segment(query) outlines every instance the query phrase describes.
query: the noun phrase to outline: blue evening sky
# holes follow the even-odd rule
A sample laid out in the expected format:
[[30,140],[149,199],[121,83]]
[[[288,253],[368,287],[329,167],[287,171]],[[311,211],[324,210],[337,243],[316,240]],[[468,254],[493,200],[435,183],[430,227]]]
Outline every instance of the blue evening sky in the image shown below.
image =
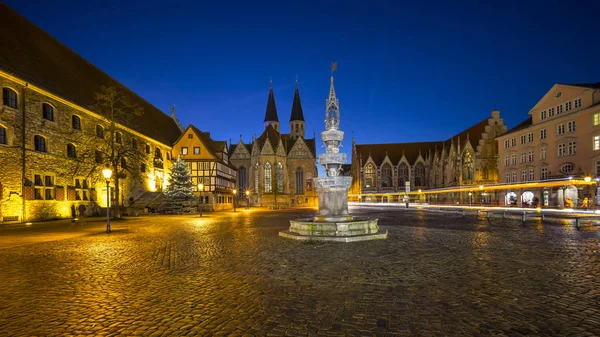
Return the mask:
[[329,84],[330,62],[337,61],[336,88],[341,107],[342,129],[348,134],[345,143],[348,152],[352,131],[358,143],[408,142],[445,139],[489,116],[495,101],[509,128],[525,119],[530,108],[556,83],[600,82],[600,45],[597,38],[600,1],[278,1],[197,1],[61,0],[45,1],[5,0],[7,4],[94,64],[167,113],[170,105],[175,104],[177,114],[184,126],[191,123],[210,132],[214,139],[238,140],[241,133],[247,143],[254,134],[261,134],[271,75],[282,131],[287,132],[296,74],[298,77],[308,137],[322,130]]

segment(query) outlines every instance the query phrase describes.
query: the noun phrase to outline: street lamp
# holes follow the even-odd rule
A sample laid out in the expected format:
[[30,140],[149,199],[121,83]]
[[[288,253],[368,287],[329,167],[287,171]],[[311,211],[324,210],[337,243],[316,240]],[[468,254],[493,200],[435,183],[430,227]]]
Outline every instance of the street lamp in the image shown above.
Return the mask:
[[233,189],[233,211],[236,212],[236,201],[237,189]]
[[472,203],[472,197],[473,193],[472,192],[468,192],[469,200],[469,206],[473,206],[471,205]]
[[111,230],[110,225],[110,194],[109,190],[110,184],[110,180],[112,176],[112,171],[110,168],[106,168],[102,170],[103,177],[106,179],[107,189],[107,220],[106,231],[108,234]]
[[201,193],[203,190],[204,185],[201,183],[199,183],[198,186],[199,195],[198,202],[199,212],[199,216],[202,217],[202,209],[201,200],[200,202],[202,195],[201,197]]
[[249,209],[249,202],[250,190],[246,190],[245,193],[247,200],[247,204],[246,209]]

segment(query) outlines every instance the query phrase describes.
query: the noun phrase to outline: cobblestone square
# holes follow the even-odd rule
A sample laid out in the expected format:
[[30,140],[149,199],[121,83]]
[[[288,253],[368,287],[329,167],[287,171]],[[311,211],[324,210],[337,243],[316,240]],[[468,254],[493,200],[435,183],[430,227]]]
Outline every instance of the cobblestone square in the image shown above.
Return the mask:
[[355,214],[379,218],[380,229],[389,231],[389,239],[351,243],[307,243],[279,238],[278,232],[287,229],[290,219],[312,215],[314,210],[212,212],[203,216],[160,216],[132,218],[113,224],[114,233],[104,233],[100,219],[73,226],[66,223],[3,226],[0,230],[0,336],[142,335],[149,336],[467,336],[475,335],[600,336],[600,240],[598,227],[587,224],[577,231],[572,223],[530,221],[524,225],[517,219],[492,219],[450,216],[417,210],[360,208],[352,210]]

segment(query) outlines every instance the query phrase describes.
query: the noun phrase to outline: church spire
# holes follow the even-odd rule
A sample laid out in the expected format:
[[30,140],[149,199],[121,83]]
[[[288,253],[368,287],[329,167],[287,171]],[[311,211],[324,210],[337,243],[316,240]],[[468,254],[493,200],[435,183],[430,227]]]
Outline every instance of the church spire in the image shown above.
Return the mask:
[[300,138],[304,138],[305,121],[304,119],[302,107],[300,99],[298,85],[298,80],[296,76],[296,85],[292,107],[292,109],[289,124],[290,122],[290,134],[293,139]]
[[279,132],[279,123],[278,116],[274,96],[272,84],[272,80],[270,80],[270,88],[267,105],[265,114],[264,123],[265,128],[270,124]]
[[337,130],[340,121],[339,102],[336,96],[334,85],[334,78],[335,77],[331,76],[330,81],[330,91],[329,96],[326,102],[326,126],[327,130],[330,126]]

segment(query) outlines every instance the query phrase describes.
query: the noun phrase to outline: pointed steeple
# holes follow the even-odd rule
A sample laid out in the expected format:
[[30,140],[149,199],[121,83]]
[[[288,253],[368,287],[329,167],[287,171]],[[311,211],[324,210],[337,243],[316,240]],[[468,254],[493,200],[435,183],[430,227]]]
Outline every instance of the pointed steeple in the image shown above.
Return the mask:
[[273,89],[272,84],[272,80],[271,82],[269,94],[264,121],[265,122],[279,122],[278,117],[276,106],[275,102]]
[[301,104],[298,87],[298,83],[296,83],[296,85],[293,102],[291,114],[290,121],[305,121],[303,114],[302,106]]
[[337,98],[335,93],[334,82],[334,78],[335,77],[331,76],[330,81],[330,91],[329,96],[326,102],[326,130],[333,129],[338,129],[340,121],[339,102]]

